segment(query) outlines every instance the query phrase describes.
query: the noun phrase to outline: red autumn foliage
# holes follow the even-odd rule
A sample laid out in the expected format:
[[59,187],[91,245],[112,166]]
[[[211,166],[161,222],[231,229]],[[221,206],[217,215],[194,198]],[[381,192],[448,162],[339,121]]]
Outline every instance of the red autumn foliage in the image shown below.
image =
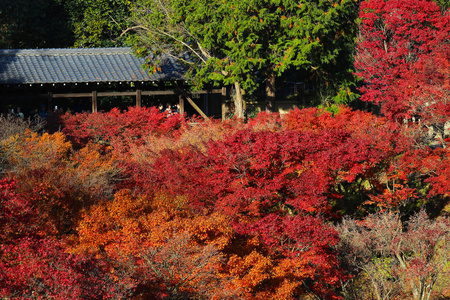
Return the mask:
[[63,118],[63,132],[77,147],[85,145],[90,141],[112,146],[118,152],[124,152],[128,150],[131,145],[140,145],[144,143],[144,137],[151,134],[171,136],[172,135],[177,135],[177,131],[183,123],[185,121],[180,114],[174,114],[168,115],[164,113],[160,113],[156,107],[147,108],[129,107],[127,111],[121,112],[119,109],[115,108],[108,112],[89,113],[74,114],[76,115],[66,114]]
[[365,84],[360,89],[362,93],[361,100],[381,104],[382,111],[387,117],[397,120],[408,119],[412,117],[429,119],[430,115],[439,116],[444,111],[442,106],[446,107],[448,100],[450,53],[448,42],[450,35],[450,13],[442,11],[435,1],[427,0],[370,0],[361,2],[360,15],[362,22],[360,28],[361,35],[357,47],[355,65],[358,70],[357,74],[365,80]]
[[108,265],[104,262],[94,259],[69,254],[65,252],[65,248],[61,242],[47,238],[22,238],[13,244],[1,245],[2,258],[0,260],[0,295],[7,298],[22,299],[47,298],[56,299],[114,299],[124,296],[122,286],[110,276]]
[[51,226],[47,226],[39,220],[41,216],[30,200],[21,195],[16,194],[15,181],[0,180],[0,231],[0,296],[7,298],[22,299],[42,298],[63,299],[96,299],[100,297],[105,299],[120,297],[124,289],[120,290],[121,284],[115,282],[109,275],[108,265],[104,262],[92,258],[67,254],[63,242],[53,237],[56,233]]
[[[208,143],[204,153],[192,148],[165,151],[154,164],[137,166],[134,178],[139,185],[145,185],[148,192],[152,189],[163,189],[175,195],[187,195],[191,206],[198,212],[219,212],[234,219],[234,229],[241,239],[256,238],[269,256],[265,258],[270,261],[273,255],[284,259],[269,263],[280,268],[281,278],[292,276],[298,281],[308,278],[316,284],[308,286],[320,295],[333,295],[331,287],[337,285],[340,278],[338,264],[330,247],[337,242],[336,233],[325,225],[323,218],[334,218],[331,204],[343,198],[334,188],[338,182],[353,183],[356,178],[371,178],[402,149],[394,149],[399,133],[372,141],[361,126],[349,125],[345,121],[351,116],[358,119],[358,113],[347,112],[347,117],[335,120],[330,116],[327,122],[336,124],[331,130],[325,126],[312,130],[253,131],[249,129],[240,131],[222,140]],[[373,128],[365,128],[378,133],[389,126],[388,122],[366,117]],[[299,266],[297,276],[281,267],[288,261]],[[263,286],[271,280],[270,276],[253,287]],[[294,284],[293,293],[299,293],[301,287]]]
[[26,198],[20,197],[16,193],[16,183],[12,180],[0,180],[0,239],[2,243],[7,243],[12,242],[16,239],[25,238],[23,237],[30,236],[43,237],[47,235],[52,235],[53,231],[52,227],[46,226],[39,222],[39,217]]

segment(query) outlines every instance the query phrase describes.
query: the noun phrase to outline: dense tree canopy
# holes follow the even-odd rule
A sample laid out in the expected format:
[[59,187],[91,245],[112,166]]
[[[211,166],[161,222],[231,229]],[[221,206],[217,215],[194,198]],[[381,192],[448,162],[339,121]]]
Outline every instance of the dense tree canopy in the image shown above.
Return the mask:
[[125,0],[65,0],[64,7],[70,17],[70,23],[75,38],[74,47],[114,47],[126,45],[126,36],[121,36],[122,32],[131,24],[130,13],[131,1]]
[[39,0],[34,2],[18,0],[19,1],[0,1],[0,27],[2,32],[0,38],[0,48],[41,48],[88,47],[100,47],[121,46],[125,45],[127,36],[121,36],[122,32],[131,24],[130,11],[131,1],[101,0]]
[[15,1],[0,1],[0,48],[11,48],[15,49],[26,48],[40,48],[67,47],[72,45],[74,36],[69,23],[68,15],[63,4],[58,0],[40,0],[34,1],[19,0]]
[[448,10],[442,11],[435,2],[427,0],[408,1],[400,0],[383,1],[375,0],[368,0],[361,4],[360,18],[362,20],[355,64],[358,70],[358,74],[365,80],[365,84],[360,89],[362,93],[362,100],[381,104],[382,112],[387,116],[394,119],[410,119],[414,116],[426,120],[431,117],[436,122],[440,114],[446,114],[446,104],[449,98],[450,66],[450,50],[448,42],[450,38],[450,14]]
[[[334,110],[315,107],[291,110],[284,115],[264,111],[252,119],[206,120],[161,112],[154,107],[131,107],[126,110],[62,115],[60,132],[49,133],[44,126],[14,116],[0,117],[0,297],[7,299],[313,299],[447,299],[450,295],[449,269],[450,253],[450,153],[447,123],[450,83],[449,14],[444,1],[410,0],[368,0],[361,2],[361,24],[356,56],[357,74],[363,78],[362,99],[381,105],[381,114],[354,110],[346,106],[336,106]],[[266,84],[273,93],[273,82],[297,71],[314,79],[325,102],[336,103],[342,95],[351,96],[351,50],[355,28],[356,1],[267,1],[139,0],[135,5],[129,1],[75,0],[63,2],[77,28],[78,45],[107,45],[121,34],[124,25],[143,34],[135,49],[144,56],[175,55],[192,67],[192,80],[200,85],[210,81],[234,84],[237,92],[251,92],[259,84]],[[6,7],[12,12],[18,7],[13,3],[0,10],[1,24],[10,30],[1,38],[7,47],[25,46],[27,32],[20,22],[4,14]],[[142,22],[132,25],[127,18],[131,6]],[[148,62],[150,68],[158,69],[157,60]]]
[[[375,230],[382,236],[390,236],[391,227],[377,226],[379,218],[377,214],[363,224],[344,223],[343,227],[333,227],[344,217],[359,218],[383,208],[406,219],[425,206],[435,215],[443,212],[448,202],[448,149],[417,148],[408,128],[382,117],[341,107],[336,114],[314,108],[292,111],[283,117],[265,112],[247,123],[235,119],[223,122],[192,120],[184,123],[179,115],[169,117],[155,109],[140,108],[104,113],[65,115],[63,120],[64,132],[34,134],[16,120],[3,120],[0,147],[3,169],[0,198],[2,233],[0,237],[0,284],[2,296],[19,295],[24,298],[34,296],[64,298],[67,292],[82,300],[89,291],[92,298],[213,299],[294,299],[312,294],[325,299],[337,299],[364,283],[366,294],[379,287],[364,281],[386,263],[371,260],[386,250],[373,246]],[[410,272],[404,276],[395,275],[403,267],[392,254],[384,252],[390,273],[380,284],[396,283],[396,294],[415,295],[421,280],[437,279],[423,294],[438,295],[438,289],[444,286],[445,270],[441,268],[447,244],[435,243],[433,239],[415,238],[415,232],[429,232],[443,238],[447,220],[431,221],[422,214],[409,222],[410,232],[401,234],[409,247],[400,255]],[[352,239],[362,239],[354,233],[365,234],[363,248],[350,248]],[[426,261],[420,241],[427,241],[426,250],[432,260]],[[353,229],[357,225],[373,229],[366,234],[364,227]],[[394,223],[401,228],[399,216]],[[363,259],[356,255],[365,250]],[[352,232],[343,234],[342,228]]]
[[[142,0],[137,2],[134,12],[135,21],[138,25],[133,28],[139,32],[140,43],[145,49],[143,55],[157,56],[162,53],[176,57],[190,66],[194,81],[198,84],[212,81],[224,84],[234,84],[237,99],[245,92],[252,92],[262,80],[268,84],[269,90],[274,91],[275,79],[287,71],[303,70],[317,82],[325,82],[329,89],[324,89],[324,99],[330,102],[337,101],[337,93],[340,88],[347,91],[347,99],[350,92],[348,85],[351,80],[351,54],[356,27],[357,5],[355,1],[347,0],[336,3],[322,1],[317,2],[303,1],[299,3],[291,1],[163,1]],[[152,61],[152,69],[157,68],[158,61]],[[242,105],[237,101],[236,106]],[[139,47],[138,52],[144,50]]]

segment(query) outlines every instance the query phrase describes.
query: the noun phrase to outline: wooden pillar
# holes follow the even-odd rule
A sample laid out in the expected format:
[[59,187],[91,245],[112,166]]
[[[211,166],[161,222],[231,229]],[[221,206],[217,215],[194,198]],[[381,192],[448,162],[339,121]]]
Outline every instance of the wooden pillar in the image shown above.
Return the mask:
[[182,116],[184,115],[185,109],[184,103],[184,99],[182,95],[179,95],[179,112],[181,115]]
[[136,106],[140,108],[142,106],[142,102],[141,95],[142,91],[139,89],[137,89],[136,92]]
[[227,107],[226,106],[226,99],[227,89],[226,87],[222,87],[221,100],[221,106],[222,120],[225,120],[226,118]]
[[92,112],[97,112],[97,91],[95,90],[93,91],[92,92]]

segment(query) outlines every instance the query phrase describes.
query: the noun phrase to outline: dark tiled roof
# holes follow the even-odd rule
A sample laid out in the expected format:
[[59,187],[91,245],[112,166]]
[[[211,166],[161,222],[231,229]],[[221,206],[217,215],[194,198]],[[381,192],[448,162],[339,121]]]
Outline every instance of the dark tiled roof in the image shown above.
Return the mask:
[[65,83],[98,82],[137,81],[183,80],[184,68],[172,58],[162,59],[161,70],[154,74],[150,74],[142,68],[145,59],[136,58],[129,48],[80,48],[78,49],[46,49],[24,50],[0,50],[0,84],[22,84],[45,83]]

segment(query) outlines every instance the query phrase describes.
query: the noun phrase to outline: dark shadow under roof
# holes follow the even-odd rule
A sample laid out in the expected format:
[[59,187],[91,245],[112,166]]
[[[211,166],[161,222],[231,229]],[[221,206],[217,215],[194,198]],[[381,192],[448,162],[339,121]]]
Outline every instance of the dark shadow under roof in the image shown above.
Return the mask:
[[129,81],[127,82],[145,81],[183,80],[185,68],[172,58],[161,59],[161,70],[155,74],[151,74],[142,68],[145,59],[135,57],[132,53],[130,48],[79,48],[77,49],[42,49],[10,50],[0,50],[0,84],[32,84],[55,83],[112,82]]

